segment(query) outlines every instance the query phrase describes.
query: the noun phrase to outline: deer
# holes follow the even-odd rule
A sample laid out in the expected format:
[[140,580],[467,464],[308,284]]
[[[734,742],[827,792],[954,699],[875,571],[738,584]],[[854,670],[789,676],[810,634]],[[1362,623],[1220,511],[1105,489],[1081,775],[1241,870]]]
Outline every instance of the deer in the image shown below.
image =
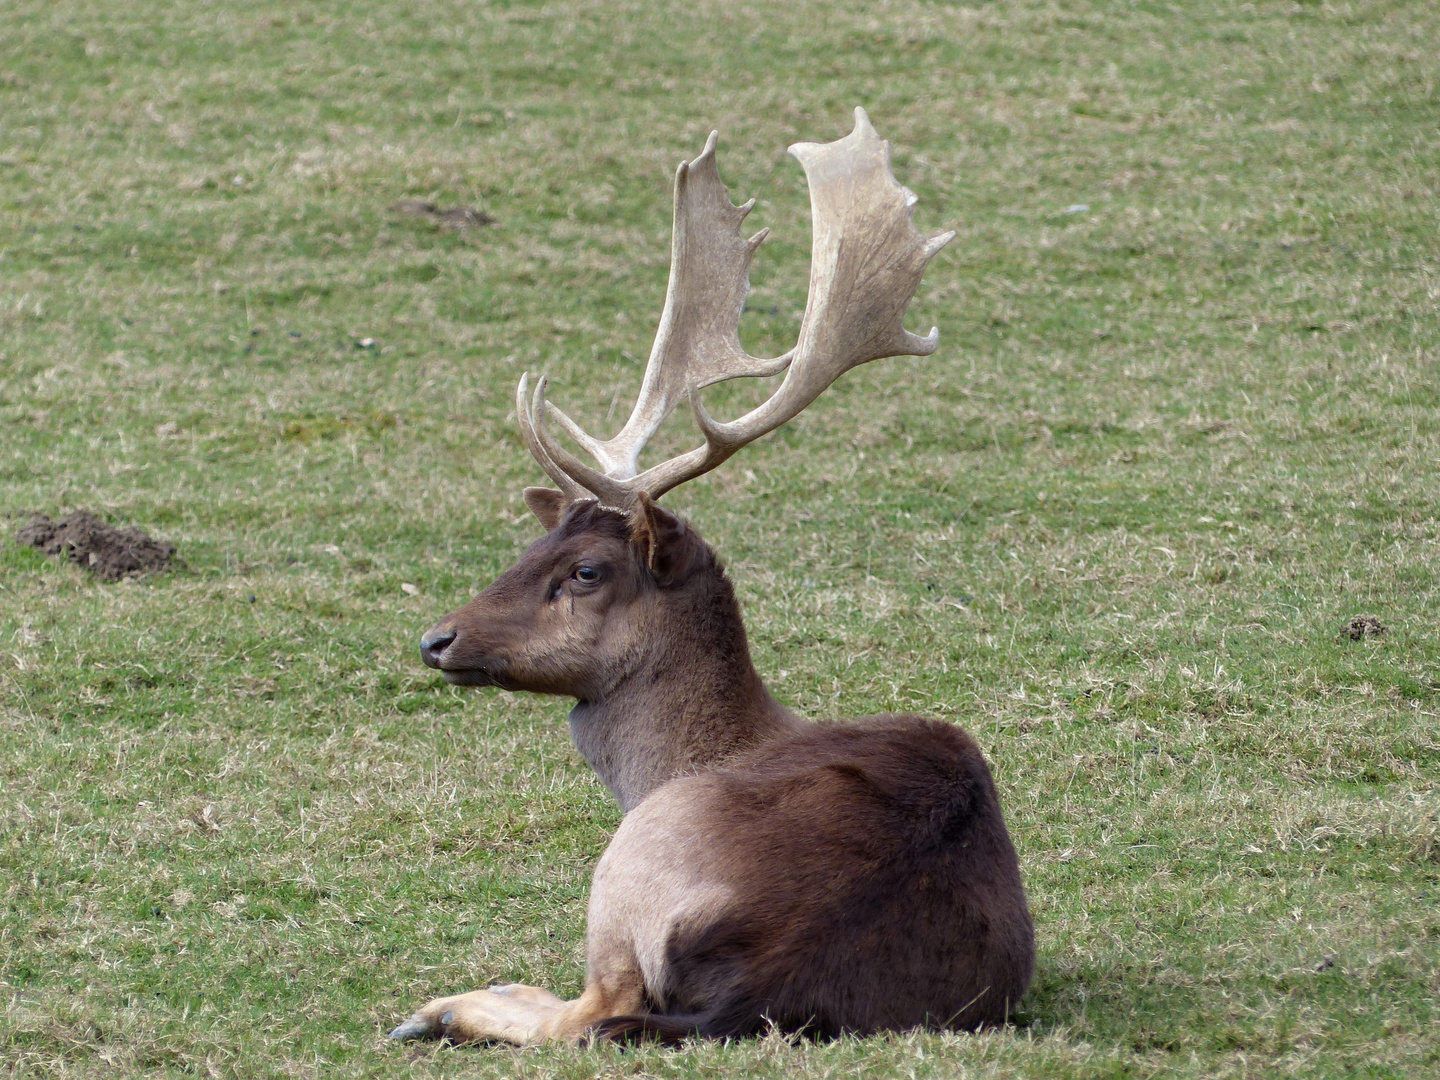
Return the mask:
[[[613,439],[598,441],[546,398],[546,378],[519,380],[515,412],[528,450],[557,487],[526,487],[522,498],[546,531],[489,587],[422,635],[420,656],[450,684],[573,697],[569,725],[575,745],[619,804],[624,816],[594,870],[587,912],[585,986],[572,1001],[535,986],[501,984],[432,1000],[391,1032],[391,1038],[534,1044],[636,1039],[739,1038],[771,1030],[821,1037],[927,1028],[967,1030],[1003,1024],[1030,983],[1035,937],[1018,862],[987,763],[976,741],[955,724],[908,714],[819,723],[798,716],[772,697],[753,664],[736,593],[720,559],[689,523],[656,501],[796,416],[847,370],[874,359],[934,353],[939,329],[920,338],[901,324],[928,262],[955,234],[921,237],[911,219],[917,197],[894,178],[888,145],[858,107],[852,133],[834,142],[792,145],[810,186],[813,266],[795,348],[772,360],[748,356],[738,341],[751,259],[769,230],[744,238],[739,227],[755,203],[733,206],[716,164],[717,133],[675,174],[671,272],[658,329],[632,414]],[[716,421],[702,406],[699,391],[722,380],[785,374],[770,398],[732,422]],[[705,445],[640,471],[639,453],[682,399],[688,402]],[[551,421],[595,460],[589,466],[553,434]]]

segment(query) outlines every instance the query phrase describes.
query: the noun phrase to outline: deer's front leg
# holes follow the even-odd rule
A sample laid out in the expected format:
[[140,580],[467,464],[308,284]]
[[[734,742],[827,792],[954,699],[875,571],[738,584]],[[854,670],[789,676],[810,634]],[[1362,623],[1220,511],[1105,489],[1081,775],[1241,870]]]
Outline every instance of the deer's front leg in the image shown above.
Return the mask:
[[464,994],[434,999],[389,1034],[392,1039],[445,1038],[455,1042],[500,1041],[528,1045],[549,1041],[577,1042],[594,1023],[611,1016],[641,1012],[644,1000],[638,978],[620,980],[591,980],[580,998],[567,1002],[543,989],[515,984],[502,985]]
[[568,1004],[546,990],[515,984],[507,984],[432,1000],[390,1034],[391,1039],[446,1038],[457,1043],[493,1040],[525,1044],[541,1041],[537,1036],[542,1024]]

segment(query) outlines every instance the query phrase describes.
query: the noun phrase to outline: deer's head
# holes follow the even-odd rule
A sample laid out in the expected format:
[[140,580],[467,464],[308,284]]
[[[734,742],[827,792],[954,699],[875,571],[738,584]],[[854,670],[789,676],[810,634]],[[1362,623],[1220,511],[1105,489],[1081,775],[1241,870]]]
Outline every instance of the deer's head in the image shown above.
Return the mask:
[[[533,690],[590,698],[629,673],[649,630],[703,567],[718,577],[713,557],[692,530],[653,502],[667,491],[718,466],[737,450],[792,419],[848,369],[875,359],[897,355],[929,355],[938,345],[938,330],[922,338],[903,329],[902,318],[929,260],[955,235],[952,231],[923,239],[911,221],[916,196],[894,180],[888,147],[857,107],[853,133],[833,143],[792,145],[811,187],[813,238],[809,295],[795,348],[771,360],[745,354],[738,337],[751,258],[769,230],[744,238],[738,228],[755,203],[734,206],[717,170],[714,132],[701,155],[677,168],[671,273],[664,307],[636,405],[622,430],[607,442],[593,438],[545,398],[546,380],[521,377],[515,406],[526,445],[560,490],[528,488],[524,497],[548,532],[473,602],[446,617],[422,638],[421,657],[455,683]],[[732,422],[717,422],[701,407],[699,390],[727,379],[776,375],[786,376],[769,400]],[[681,400],[688,400],[705,441],[701,447],[639,472],[639,453]],[[550,433],[546,419],[553,419],[600,467],[585,464]]]
[[421,639],[423,662],[442,671],[449,683],[550,693],[590,700],[604,697],[639,664],[665,631],[669,612],[686,605],[688,589],[705,573],[720,576],[712,552],[691,528],[641,494],[627,512],[610,509],[589,498],[569,503],[542,489],[531,489],[531,503],[549,531],[526,550],[517,563],[468,604],[445,617]]

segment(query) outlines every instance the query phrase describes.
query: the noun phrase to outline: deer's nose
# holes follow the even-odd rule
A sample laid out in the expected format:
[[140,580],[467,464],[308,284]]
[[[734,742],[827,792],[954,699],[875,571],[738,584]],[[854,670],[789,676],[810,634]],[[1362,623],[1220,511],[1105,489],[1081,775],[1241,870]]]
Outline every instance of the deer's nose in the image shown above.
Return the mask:
[[427,666],[438,669],[440,665],[440,659],[444,652],[456,639],[457,633],[452,630],[441,630],[437,629],[429,632],[422,638],[420,648],[422,660]]

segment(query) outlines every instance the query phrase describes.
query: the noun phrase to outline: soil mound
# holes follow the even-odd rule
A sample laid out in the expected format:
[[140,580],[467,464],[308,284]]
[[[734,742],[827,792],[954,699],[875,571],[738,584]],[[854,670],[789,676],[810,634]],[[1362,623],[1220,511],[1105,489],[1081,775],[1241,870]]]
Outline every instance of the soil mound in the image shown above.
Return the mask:
[[86,511],[77,511],[55,522],[43,514],[37,515],[15,535],[19,545],[35,547],[48,556],[67,559],[88,569],[100,580],[117,581],[129,575],[157,572],[168,568],[176,551],[175,545],[155,540],[139,528],[115,528]]
[[1388,627],[1381,623],[1378,618],[1368,615],[1360,615],[1351,619],[1345,631],[1346,635],[1352,640],[1360,640],[1367,637],[1377,637],[1388,632]]

